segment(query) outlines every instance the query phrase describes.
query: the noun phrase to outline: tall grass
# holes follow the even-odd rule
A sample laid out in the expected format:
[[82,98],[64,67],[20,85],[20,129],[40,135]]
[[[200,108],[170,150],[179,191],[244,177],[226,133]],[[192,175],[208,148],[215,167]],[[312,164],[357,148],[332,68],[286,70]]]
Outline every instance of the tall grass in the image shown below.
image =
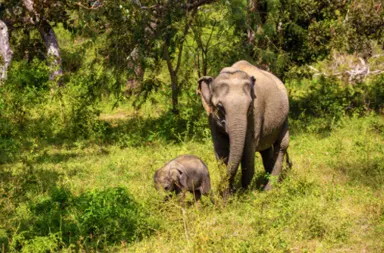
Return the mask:
[[[34,70],[26,71],[27,65],[15,65],[6,84],[0,88],[0,248],[3,252],[81,252],[111,251],[134,252],[333,252],[379,252],[384,249],[384,200],[384,120],[382,115],[384,91],[383,76],[372,82],[349,87],[340,86],[336,80],[324,78],[308,82],[288,84],[291,102],[290,126],[291,138],[289,152],[294,164],[293,169],[285,172],[285,179],[270,192],[261,192],[259,182],[264,176],[260,155],[256,154],[256,175],[249,190],[236,192],[226,204],[217,196],[226,170],[217,165],[205,114],[191,86],[180,100],[181,115],[170,115],[167,104],[167,92],[151,93],[139,110],[123,100],[120,108],[112,110],[111,102],[92,95],[92,87],[99,85],[107,77],[76,74],[68,77],[67,86],[62,89],[51,88],[45,67],[36,60]],[[200,205],[190,204],[192,196],[184,203],[179,203],[176,198],[166,202],[153,186],[153,173],[168,161],[181,154],[193,154],[199,156],[209,167],[216,203],[212,204],[206,197]]]
[[[195,140],[179,143],[155,143],[143,146],[121,148],[115,145],[101,146],[74,147],[70,149],[46,147],[38,151],[28,160],[1,165],[1,226],[0,241],[5,251],[41,252],[62,250],[67,251],[96,251],[100,250],[134,252],[244,252],[321,251],[378,252],[384,250],[383,241],[378,239],[384,237],[384,166],[384,135],[384,121],[382,117],[373,115],[363,118],[344,119],[343,124],[335,129],[327,136],[316,133],[301,133],[293,136],[289,149],[294,165],[282,183],[270,192],[259,192],[255,179],[250,190],[236,194],[225,204],[218,197],[215,206],[205,197],[201,205],[182,205],[175,199],[164,203],[160,194],[155,191],[152,180],[154,171],[168,161],[180,154],[194,154],[202,158],[210,169],[213,191],[217,193],[224,170],[217,166],[210,139]],[[260,155],[257,155],[257,177],[263,177]]]

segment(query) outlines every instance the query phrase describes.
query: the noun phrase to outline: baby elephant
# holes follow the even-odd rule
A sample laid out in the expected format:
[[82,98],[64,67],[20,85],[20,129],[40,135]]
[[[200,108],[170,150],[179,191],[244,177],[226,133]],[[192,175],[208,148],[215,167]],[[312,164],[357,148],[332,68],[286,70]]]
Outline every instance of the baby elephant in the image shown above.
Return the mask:
[[202,160],[195,156],[191,155],[181,155],[167,163],[165,166],[156,171],[154,177],[154,181],[156,189],[158,190],[162,188],[166,191],[179,193],[182,192],[183,194],[188,191],[194,194],[196,202],[200,199],[202,194],[207,195],[211,189],[209,172],[207,167]]

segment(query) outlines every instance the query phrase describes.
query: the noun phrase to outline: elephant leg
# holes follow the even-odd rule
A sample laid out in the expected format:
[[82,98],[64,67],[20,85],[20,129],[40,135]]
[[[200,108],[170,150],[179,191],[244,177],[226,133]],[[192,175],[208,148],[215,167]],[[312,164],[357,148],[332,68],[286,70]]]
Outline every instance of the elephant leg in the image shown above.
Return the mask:
[[260,153],[262,157],[263,164],[264,166],[265,172],[271,174],[273,169],[274,163],[274,156],[273,147],[270,147],[270,148],[266,150],[260,151]]
[[[277,177],[277,180],[280,181],[281,172],[282,168],[282,163],[284,158],[285,152],[285,150],[282,150],[280,149],[275,152],[274,153],[274,165],[272,170],[270,174],[271,177]],[[272,187],[273,181],[270,180],[272,179],[269,179],[267,184],[264,188],[264,190],[270,190]]]
[[[273,148],[273,167],[271,172],[271,176],[276,177],[277,177],[280,182],[281,177],[280,179],[282,169],[282,165],[285,154],[288,147],[289,141],[289,133],[287,123],[283,130],[281,136],[282,136],[278,142],[276,142]],[[270,179],[264,189],[269,191],[272,187],[272,183]]]
[[229,153],[229,138],[223,134],[216,134],[216,138],[213,140],[214,144],[215,153],[216,157],[217,160],[227,165],[228,161]]
[[194,197],[196,202],[198,202],[201,198],[201,194],[200,190],[195,190],[194,193]]

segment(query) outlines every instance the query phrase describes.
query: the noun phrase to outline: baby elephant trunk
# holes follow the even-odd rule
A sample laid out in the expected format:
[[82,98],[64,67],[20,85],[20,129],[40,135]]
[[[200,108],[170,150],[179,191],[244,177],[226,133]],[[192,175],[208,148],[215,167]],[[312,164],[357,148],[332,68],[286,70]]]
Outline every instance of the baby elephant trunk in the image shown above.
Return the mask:
[[211,186],[209,174],[204,178],[203,179],[201,187],[201,194],[206,195],[210,192],[211,188]]

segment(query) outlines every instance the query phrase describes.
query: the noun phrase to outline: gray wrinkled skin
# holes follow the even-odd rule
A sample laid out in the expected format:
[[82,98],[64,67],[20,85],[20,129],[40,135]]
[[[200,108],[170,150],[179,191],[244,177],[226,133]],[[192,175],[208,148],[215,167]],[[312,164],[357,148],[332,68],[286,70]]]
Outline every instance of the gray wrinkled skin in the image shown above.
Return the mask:
[[196,202],[201,198],[201,195],[207,195],[210,191],[211,188],[209,172],[207,167],[202,160],[195,156],[191,155],[182,155],[167,163],[166,165],[155,172],[154,179],[155,186],[157,190],[164,189],[165,191],[174,192],[178,194],[182,192],[184,193],[188,191],[194,194]]
[[[246,61],[239,61],[229,67],[223,69],[216,78],[206,76],[199,79],[197,92],[201,97],[202,103],[208,115],[214,146],[216,158],[226,164],[229,181],[229,187],[225,192],[230,193],[237,170],[240,164],[242,168],[242,187],[247,188],[254,176],[254,160],[256,151],[261,153],[265,170],[273,176],[280,177],[283,159],[289,144],[288,118],[289,106],[287,90],[284,85],[277,77],[270,73],[257,68]],[[265,190],[269,190],[271,186],[271,180],[265,185]]]

